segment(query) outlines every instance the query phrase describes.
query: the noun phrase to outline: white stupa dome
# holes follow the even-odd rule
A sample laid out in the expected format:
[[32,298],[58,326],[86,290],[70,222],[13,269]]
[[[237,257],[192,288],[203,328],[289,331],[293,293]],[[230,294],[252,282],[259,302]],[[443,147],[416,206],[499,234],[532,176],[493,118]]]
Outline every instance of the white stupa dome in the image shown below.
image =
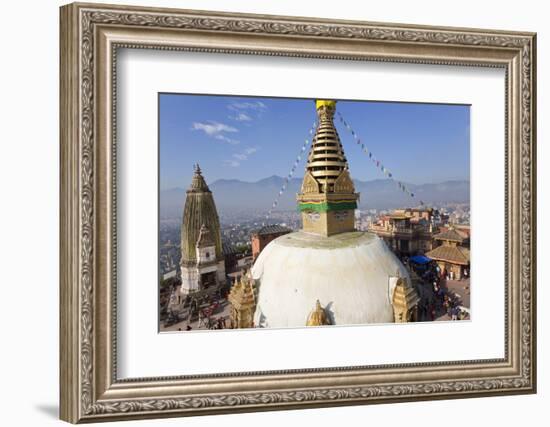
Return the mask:
[[409,274],[404,266],[390,250],[381,238],[371,233],[357,231],[337,234],[329,237],[299,231],[279,237],[273,241],[261,252],[252,269],[252,275],[259,290],[254,321],[255,325],[261,327],[304,327],[309,315],[315,307],[317,299],[325,310],[331,325],[341,325],[394,322],[394,314],[391,300],[397,277],[403,278],[410,284]]

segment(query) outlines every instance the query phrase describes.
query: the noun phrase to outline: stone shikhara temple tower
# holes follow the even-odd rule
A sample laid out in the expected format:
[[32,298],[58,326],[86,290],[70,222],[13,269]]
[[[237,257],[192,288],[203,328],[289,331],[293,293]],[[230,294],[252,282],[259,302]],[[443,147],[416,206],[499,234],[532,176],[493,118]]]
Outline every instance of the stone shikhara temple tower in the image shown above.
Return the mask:
[[353,182],[350,175],[348,165],[341,142],[333,122],[336,105],[336,101],[317,100],[316,105],[319,123],[313,138],[301,191],[297,198],[298,202],[298,207],[302,214],[303,231],[328,236],[344,232],[355,231],[355,218],[354,214],[359,196],[355,191]]
[[180,264],[182,284],[180,293],[187,294],[201,290],[211,286],[218,285],[225,282],[225,268],[222,247],[220,224],[213,196],[204,179],[200,167],[196,164],[192,181],[186,195],[181,232],[181,259]]

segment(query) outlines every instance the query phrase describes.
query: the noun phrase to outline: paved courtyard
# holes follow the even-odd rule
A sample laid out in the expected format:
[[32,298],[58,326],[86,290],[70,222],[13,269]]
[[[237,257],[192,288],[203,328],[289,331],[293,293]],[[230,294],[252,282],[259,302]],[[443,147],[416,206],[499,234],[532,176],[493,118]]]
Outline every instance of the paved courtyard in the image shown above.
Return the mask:
[[[446,283],[447,293],[451,296],[453,296],[459,300],[460,302],[459,306],[467,313],[463,320],[470,320],[470,314],[469,312],[470,308],[470,278],[460,280],[448,280]],[[444,314],[436,318],[437,321],[451,320],[450,316],[445,312]]]
[[[191,330],[205,330],[209,329],[204,325],[204,323],[199,326],[199,320],[189,321],[187,320],[188,314],[188,309],[186,308],[180,312],[180,318],[184,319],[184,320],[166,327],[164,325],[164,321],[161,321],[160,328],[160,332],[177,331],[186,331],[190,325]],[[226,299],[221,301],[220,306],[218,310],[212,314],[211,319],[212,322],[217,322],[219,318],[225,319],[226,328],[230,326],[229,325],[230,305]]]

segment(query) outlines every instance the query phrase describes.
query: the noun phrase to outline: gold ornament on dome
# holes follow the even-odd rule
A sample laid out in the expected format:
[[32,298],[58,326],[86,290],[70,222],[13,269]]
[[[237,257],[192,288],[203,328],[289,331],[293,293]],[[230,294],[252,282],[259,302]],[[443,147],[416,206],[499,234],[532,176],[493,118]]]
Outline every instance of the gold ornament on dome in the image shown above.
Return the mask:
[[250,328],[254,327],[253,320],[253,316],[256,306],[255,292],[254,289],[253,280],[250,275],[250,272],[247,272],[238,279],[236,279],[229,293],[228,300],[231,306],[230,317],[231,323],[233,328]]
[[325,311],[322,307],[319,300],[317,300],[316,305],[314,309],[309,315],[305,326],[321,326],[330,324],[326,315]]

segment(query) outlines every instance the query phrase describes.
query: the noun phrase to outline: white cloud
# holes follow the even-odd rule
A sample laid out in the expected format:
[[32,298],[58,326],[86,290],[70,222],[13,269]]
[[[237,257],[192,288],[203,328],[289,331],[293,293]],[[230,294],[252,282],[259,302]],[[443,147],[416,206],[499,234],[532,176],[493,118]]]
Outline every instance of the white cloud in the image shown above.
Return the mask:
[[249,115],[245,113],[239,112],[238,114],[234,116],[230,116],[231,119],[242,122],[252,121],[252,119]]
[[232,158],[224,161],[227,164],[232,167],[238,167],[242,164],[240,163],[247,160],[250,156],[258,151],[258,147],[248,147],[241,151],[242,152],[232,154]]
[[267,105],[260,101],[250,101],[248,102],[234,102],[228,105],[227,104],[227,108],[236,114],[229,116],[229,119],[240,122],[251,122],[256,118],[260,118],[267,110]]
[[194,130],[199,130],[204,131],[207,135],[212,136],[219,134],[223,132],[238,132],[238,129],[218,122],[212,121],[208,121],[210,122],[202,123],[198,122],[194,122],[192,128]]
[[215,135],[214,138],[225,142],[232,145],[236,145],[240,143],[240,141],[226,137],[225,135],[219,134],[217,135]]
[[241,154],[233,154],[233,156],[234,158],[242,161],[247,159],[247,155],[245,154],[239,153]]
[[235,102],[231,104],[229,104],[227,108],[233,111],[245,110],[260,111],[266,111],[267,107],[263,102],[259,101],[253,101],[249,102]]
[[240,166],[240,162],[235,160],[225,160],[225,163],[232,167],[238,167]]
[[239,130],[229,125],[213,121],[204,122],[204,123],[198,122],[194,122],[191,129],[196,130],[203,131],[207,135],[230,144],[239,144],[239,141],[228,137],[223,133],[235,133]]

